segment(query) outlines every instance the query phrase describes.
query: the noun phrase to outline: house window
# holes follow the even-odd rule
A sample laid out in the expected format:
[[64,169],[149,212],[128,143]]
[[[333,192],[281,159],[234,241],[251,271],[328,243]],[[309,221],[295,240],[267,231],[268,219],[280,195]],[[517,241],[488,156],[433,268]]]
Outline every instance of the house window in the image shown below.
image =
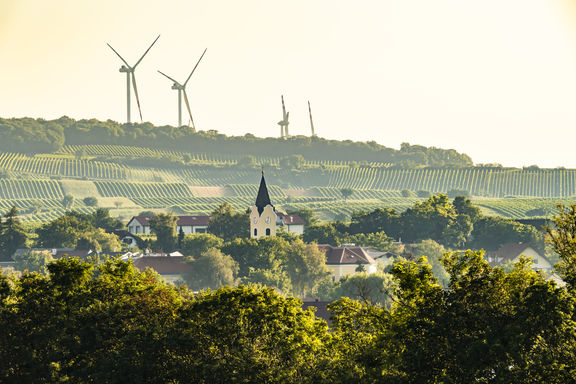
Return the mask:
[[195,233],[207,233],[206,230],[206,228],[196,228],[195,231]]
[[271,230],[270,232],[270,228],[266,228],[266,236],[270,236]]
[[129,232],[133,233],[134,229],[134,227],[133,226],[129,226]]
[[135,229],[135,233],[140,233],[140,226],[136,226]]
[[258,229],[254,228],[254,236],[257,236],[257,230]]

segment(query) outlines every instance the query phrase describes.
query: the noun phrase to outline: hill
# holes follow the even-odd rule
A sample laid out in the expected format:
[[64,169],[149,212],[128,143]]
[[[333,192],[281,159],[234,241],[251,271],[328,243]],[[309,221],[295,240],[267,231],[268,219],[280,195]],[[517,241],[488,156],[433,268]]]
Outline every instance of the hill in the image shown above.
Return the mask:
[[[177,213],[207,214],[223,201],[228,201],[237,209],[244,210],[253,203],[261,166],[265,167],[272,198],[277,207],[284,210],[310,208],[316,211],[323,220],[346,219],[354,211],[385,206],[402,210],[433,193],[468,194],[489,214],[520,218],[546,216],[558,201],[569,203],[576,200],[576,170],[566,169],[513,168],[473,166],[470,157],[455,151],[404,144],[399,151],[372,142],[366,143],[297,137],[286,140],[250,136],[230,137],[213,132],[192,132],[188,128],[156,127],[149,124],[120,124],[109,121],[86,120],[76,121],[65,117],[53,121],[26,119],[0,119],[0,208],[5,209],[15,203],[23,212],[25,221],[46,221],[64,212],[63,197],[68,194],[74,197],[72,208],[85,212],[95,209],[88,200],[88,205],[82,200],[88,197],[97,198],[98,206],[112,208],[117,215],[128,216],[145,209],[171,210]],[[345,199],[341,189],[353,190],[353,194]]]

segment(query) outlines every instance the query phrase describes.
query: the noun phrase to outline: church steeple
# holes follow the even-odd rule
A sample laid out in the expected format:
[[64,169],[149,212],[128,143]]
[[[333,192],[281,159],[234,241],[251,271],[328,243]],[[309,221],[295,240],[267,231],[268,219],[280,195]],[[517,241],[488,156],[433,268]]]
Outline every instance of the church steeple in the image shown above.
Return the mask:
[[264,175],[264,171],[262,171],[262,175],[257,197],[256,200],[255,205],[252,206],[250,214],[250,236],[257,239],[263,236],[276,236],[276,225],[278,217],[274,207],[271,203]]
[[264,172],[262,169],[262,175],[260,184],[257,197],[256,202],[255,204],[258,209],[259,214],[261,215],[264,209],[267,205],[271,205],[273,207],[271,203],[265,180],[264,176]]

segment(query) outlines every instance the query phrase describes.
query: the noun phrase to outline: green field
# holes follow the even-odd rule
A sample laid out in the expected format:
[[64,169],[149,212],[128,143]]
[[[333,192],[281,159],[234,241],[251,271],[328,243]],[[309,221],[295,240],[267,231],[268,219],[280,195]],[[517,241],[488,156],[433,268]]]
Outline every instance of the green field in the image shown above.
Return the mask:
[[[7,210],[12,204],[20,208],[24,221],[39,222],[49,220],[63,213],[62,197],[68,194],[75,197],[73,208],[87,213],[95,208],[84,205],[82,199],[96,196],[99,206],[112,209],[113,214],[126,217],[145,209],[168,210],[181,214],[207,214],[224,202],[229,202],[236,210],[245,210],[254,202],[260,179],[260,166],[242,167],[237,165],[247,154],[192,153],[149,147],[145,148],[122,145],[68,145],[51,154],[0,153],[0,209]],[[285,210],[307,208],[314,209],[323,220],[348,218],[356,211],[387,207],[403,210],[423,199],[416,197],[418,193],[446,193],[452,190],[466,190],[486,214],[517,218],[548,216],[554,212],[556,203],[576,204],[576,169],[540,169],[532,167],[524,169],[487,167],[449,168],[419,168],[413,169],[392,167],[389,163],[304,160],[297,170],[281,168],[281,157],[254,156],[256,163],[264,166],[271,199],[277,208]],[[354,192],[345,201],[341,191],[348,187]]]

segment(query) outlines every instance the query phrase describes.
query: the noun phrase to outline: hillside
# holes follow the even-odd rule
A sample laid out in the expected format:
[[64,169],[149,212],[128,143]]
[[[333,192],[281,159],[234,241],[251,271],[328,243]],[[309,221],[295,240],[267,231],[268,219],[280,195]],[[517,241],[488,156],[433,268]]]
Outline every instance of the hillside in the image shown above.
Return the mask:
[[[146,124],[122,125],[113,122],[83,121],[62,118],[52,121],[25,119],[0,120],[0,208],[5,209],[13,204],[19,207],[28,221],[45,221],[64,213],[63,197],[68,194],[74,197],[72,208],[85,212],[96,209],[82,201],[88,197],[97,198],[98,206],[112,208],[114,215],[129,216],[145,209],[162,210],[168,209],[181,214],[207,214],[224,201],[243,211],[254,202],[261,165],[265,168],[272,199],[277,207],[284,210],[310,208],[316,211],[323,220],[345,219],[355,211],[387,206],[402,210],[432,193],[467,194],[488,214],[519,218],[544,216],[553,211],[556,202],[576,203],[576,170],[527,168],[474,167],[469,157],[451,150],[405,145],[398,151],[373,143],[342,142],[317,138],[300,137],[284,140],[271,138],[261,139],[248,135],[241,137],[229,137],[212,132],[193,133],[185,128],[155,127]],[[345,201],[341,192],[343,188],[353,189],[352,195]]]

